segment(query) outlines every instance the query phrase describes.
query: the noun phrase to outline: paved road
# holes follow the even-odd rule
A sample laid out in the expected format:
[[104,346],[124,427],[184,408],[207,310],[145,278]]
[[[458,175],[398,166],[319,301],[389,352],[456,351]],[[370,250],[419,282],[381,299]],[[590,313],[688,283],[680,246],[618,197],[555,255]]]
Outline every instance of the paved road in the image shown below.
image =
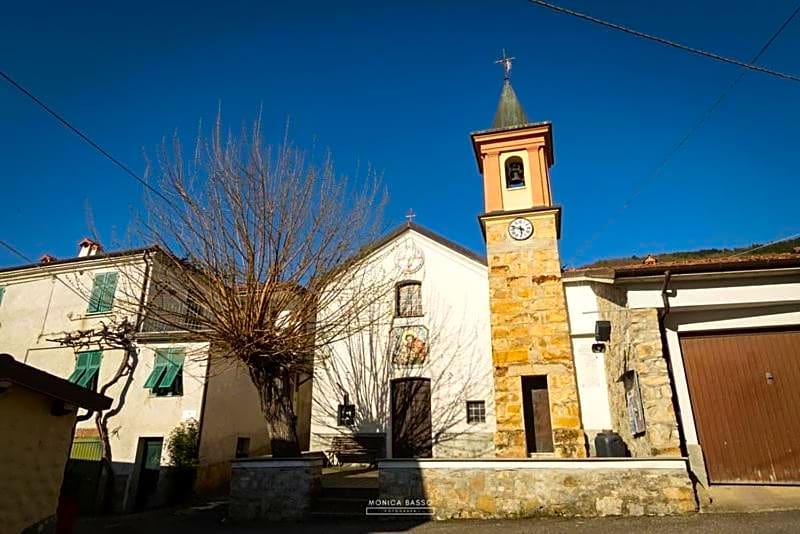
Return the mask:
[[75,534],[203,534],[210,533],[235,534],[272,532],[279,533],[357,534],[410,532],[414,533],[503,534],[541,533],[554,534],[592,533],[609,534],[617,533],[658,534],[706,533],[763,534],[781,533],[800,534],[800,511],[792,511],[738,514],[698,514],[683,516],[628,518],[601,518],[579,519],[545,518],[499,521],[483,521],[471,520],[436,522],[411,522],[404,520],[331,519],[297,523],[280,523],[234,524],[224,518],[224,510],[189,511],[172,509],[124,516],[80,520]]

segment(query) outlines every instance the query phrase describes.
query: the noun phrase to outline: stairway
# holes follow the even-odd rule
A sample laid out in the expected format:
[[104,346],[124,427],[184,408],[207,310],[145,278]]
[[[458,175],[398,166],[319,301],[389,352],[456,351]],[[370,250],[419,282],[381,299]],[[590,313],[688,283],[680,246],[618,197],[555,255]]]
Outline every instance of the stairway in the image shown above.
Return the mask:
[[369,500],[378,498],[378,489],[369,487],[323,487],[320,493],[313,502],[311,512],[312,517],[364,517],[367,504]]

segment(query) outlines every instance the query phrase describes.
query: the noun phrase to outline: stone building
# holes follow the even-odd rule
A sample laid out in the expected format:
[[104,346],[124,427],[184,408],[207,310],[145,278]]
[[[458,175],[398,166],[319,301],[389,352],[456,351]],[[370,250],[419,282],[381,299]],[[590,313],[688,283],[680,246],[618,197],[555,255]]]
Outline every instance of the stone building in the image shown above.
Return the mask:
[[[800,257],[797,253],[744,255],[665,261],[656,255],[612,267],[563,270],[559,255],[562,210],[552,196],[550,171],[555,161],[551,123],[529,121],[506,75],[492,128],[470,134],[483,184],[484,212],[478,216],[486,245],[487,314],[477,316],[471,328],[489,328],[494,418],[493,450],[488,454],[508,460],[508,464],[472,461],[461,464],[451,462],[390,460],[381,463],[382,491],[391,496],[394,487],[435,497],[444,517],[486,517],[533,513],[527,507],[558,513],[658,513],[693,510],[692,485],[704,507],[725,489],[743,483],[749,492],[762,485],[800,485],[800,422],[796,392],[800,390]],[[594,439],[602,431],[614,431],[621,439],[630,463],[561,463],[561,459],[579,460],[599,455]],[[564,468],[605,494],[613,507],[582,501],[583,497],[556,497]],[[651,467],[675,470],[644,501],[615,491],[621,481],[643,487],[656,477]],[[534,479],[541,489],[552,483],[554,489],[505,496],[498,487],[527,487]],[[457,506],[447,503],[447,492],[460,494],[471,505]],[[625,473],[622,479],[608,470],[612,465]],[[434,457],[448,454],[434,450]]]

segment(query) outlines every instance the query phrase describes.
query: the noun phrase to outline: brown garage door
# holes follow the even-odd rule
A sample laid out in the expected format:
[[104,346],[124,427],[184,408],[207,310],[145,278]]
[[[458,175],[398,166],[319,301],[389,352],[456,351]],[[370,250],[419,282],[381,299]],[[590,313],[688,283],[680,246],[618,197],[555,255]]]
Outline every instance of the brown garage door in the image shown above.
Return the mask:
[[718,483],[800,483],[800,330],[681,336],[681,346],[698,437],[703,450],[710,482]]

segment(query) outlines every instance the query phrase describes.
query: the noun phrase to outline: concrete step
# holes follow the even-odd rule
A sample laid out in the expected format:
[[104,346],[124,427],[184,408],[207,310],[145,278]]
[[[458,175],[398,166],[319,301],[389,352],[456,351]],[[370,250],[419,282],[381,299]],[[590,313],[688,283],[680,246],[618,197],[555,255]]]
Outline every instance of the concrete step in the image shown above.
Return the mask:
[[344,516],[355,517],[364,517],[369,500],[378,498],[378,489],[367,487],[340,487],[336,488],[324,487],[314,500],[312,504],[312,516],[319,517],[327,516],[330,517],[340,517]]

